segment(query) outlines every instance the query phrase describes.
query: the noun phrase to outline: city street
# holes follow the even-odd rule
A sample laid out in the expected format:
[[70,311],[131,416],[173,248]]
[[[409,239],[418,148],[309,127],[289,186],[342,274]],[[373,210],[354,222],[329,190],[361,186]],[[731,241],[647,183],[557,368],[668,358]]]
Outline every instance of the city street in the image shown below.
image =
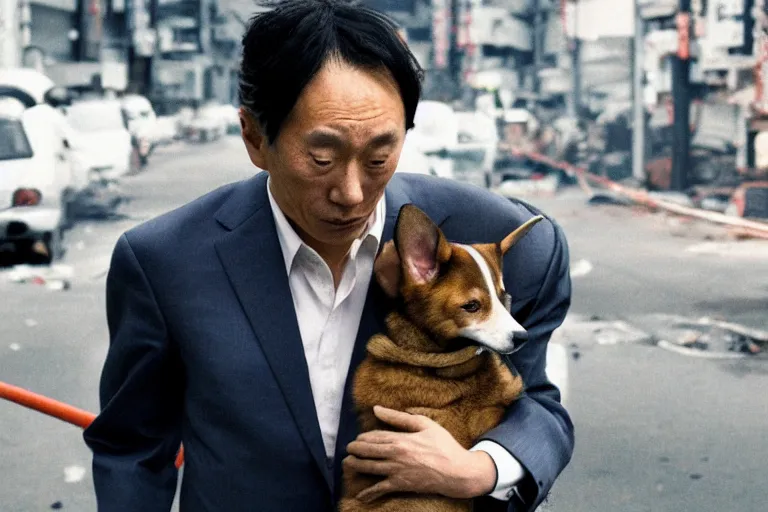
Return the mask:
[[[580,336],[580,325],[592,318],[620,320],[645,333],[651,315],[715,316],[759,329],[768,329],[768,243],[730,242],[718,228],[672,224],[668,218],[625,207],[587,205],[587,198],[576,188],[550,198],[529,200],[557,219],[569,236],[574,286],[572,316],[555,341],[566,345],[570,358],[567,404],[576,425],[577,445],[573,460],[555,486],[549,508],[556,512],[651,512],[712,511],[757,512],[766,509],[765,462],[768,458],[768,440],[762,437],[768,415],[768,359],[762,356],[734,359],[691,357],[659,348],[647,340],[602,342],[596,336]],[[121,233],[133,225],[175,207],[225,183],[244,178],[254,172],[238,137],[204,145],[179,145],[158,150],[144,173],[125,178],[122,186],[131,199],[122,209],[125,216],[119,220],[79,222],[66,236],[68,251],[62,263],[73,267],[72,287],[66,291],[8,281],[0,270],[0,379],[94,412],[98,411],[98,381],[108,341],[104,310],[104,283],[112,247]],[[9,403],[0,403],[0,512],[26,512],[58,509],[82,512],[95,511],[90,470],[90,454],[78,429]]]

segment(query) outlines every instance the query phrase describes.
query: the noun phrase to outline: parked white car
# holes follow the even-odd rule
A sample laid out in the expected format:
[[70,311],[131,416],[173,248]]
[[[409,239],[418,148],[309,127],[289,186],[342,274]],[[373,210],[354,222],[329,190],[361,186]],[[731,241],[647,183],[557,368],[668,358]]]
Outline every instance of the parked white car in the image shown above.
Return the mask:
[[217,140],[223,136],[226,132],[226,124],[217,105],[204,105],[197,109],[193,117],[188,122],[185,128],[185,134],[188,141],[195,142],[209,142]]
[[33,251],[45,257],[47,263],[53,262],[62,255],[62,233],[67,222],[66,213],[71,192],[72,171],[65,140],[57,120],[58,112],[48,104],[36,105],[29,108],[15,98],[5,97],[0,99],[0,250],[26,253]]
[[79,101],[63,109],[67,119],[74,132],[69,143],[78,172],[86,172],[91,182],[97,179],[116,179],[131,172],[132,153],[133,149],[131,135],[127,128],[121,109],[121,103],[116,100],[98,100]]
[[179,129],[179,119],[175,116],[158,116],[156,124],[156,143],[160,145],[165,145],[170,144],[181,137],[181,133]]

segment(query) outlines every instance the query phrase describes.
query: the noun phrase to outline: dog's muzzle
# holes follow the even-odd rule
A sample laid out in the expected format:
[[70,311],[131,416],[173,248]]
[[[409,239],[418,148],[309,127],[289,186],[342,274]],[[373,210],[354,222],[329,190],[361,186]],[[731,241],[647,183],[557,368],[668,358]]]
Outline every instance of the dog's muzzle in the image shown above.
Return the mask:
[[527,342],[529,338],[527,331],[523,330],[520,331],[516,331],[511,334],[508,339],[512,346],[511,350],[503,352],[504,355],[509,355],[514,353],[521,349]]

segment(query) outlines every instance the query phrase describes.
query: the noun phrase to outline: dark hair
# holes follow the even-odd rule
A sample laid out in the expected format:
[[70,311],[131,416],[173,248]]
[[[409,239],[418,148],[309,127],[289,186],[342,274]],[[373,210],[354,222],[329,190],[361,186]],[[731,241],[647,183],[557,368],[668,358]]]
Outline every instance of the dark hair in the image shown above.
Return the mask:
[[303,90],[328,59],[337,58],[356,67],[387,70],[397,83],[404,106],[406,130],[412,128],[417,104],[420,97],[423,72],[416,59],[398,35],[395,23],[383,14],[370,8],[343,0],[270,0],[263,4],[271,9],[252,17],[242,40],[243,51],[240,70],[239,93],[240,104],[256,118],[271,144],[275,141],[283,123],[293,108]]

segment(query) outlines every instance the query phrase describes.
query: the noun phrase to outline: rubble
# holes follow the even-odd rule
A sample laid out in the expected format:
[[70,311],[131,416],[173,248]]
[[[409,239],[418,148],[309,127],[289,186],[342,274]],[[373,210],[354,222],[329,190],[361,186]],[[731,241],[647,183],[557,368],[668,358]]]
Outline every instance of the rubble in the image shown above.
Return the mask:
[[560,177],[556,174],[551,174],[538,178],[505,180],[497,189],[498,193],[505,197],[511,198],[537,196],[551,196],[555,194],[560,185]]
[[754,356],[764,353],[768,347],[768,332],[721,320],[705,317],[693,319],[668,315],[657,315],[647,319],[653,331],[659,347],[685,355],[715,359],[734,359]]
[[44,286],[49,289],[58,291],[67,290],[71,287],[71,280],[74,274],[73,268],[69,265],[57,264],[49,266],[17,265],[5,274],[9,282],[20,284],[31,284]]

